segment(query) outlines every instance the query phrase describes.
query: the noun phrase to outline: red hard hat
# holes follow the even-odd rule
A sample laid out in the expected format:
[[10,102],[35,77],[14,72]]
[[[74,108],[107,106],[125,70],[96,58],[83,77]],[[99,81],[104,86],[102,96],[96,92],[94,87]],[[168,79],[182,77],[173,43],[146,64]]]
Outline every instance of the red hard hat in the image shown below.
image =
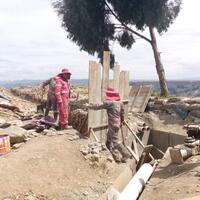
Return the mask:
[[71,74],[71,73],[67,68],[63,68],[61,72],[61,73],[58,74]]

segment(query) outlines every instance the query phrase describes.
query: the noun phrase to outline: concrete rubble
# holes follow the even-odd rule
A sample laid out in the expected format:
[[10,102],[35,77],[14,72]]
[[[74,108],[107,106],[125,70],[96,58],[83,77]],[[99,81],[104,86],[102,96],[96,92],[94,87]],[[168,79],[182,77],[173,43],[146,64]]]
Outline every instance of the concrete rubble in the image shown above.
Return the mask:
[[187,119],[194,122],[200,122],[200,99],[199,97],[191,98],[182,98],[174,97],[172,98],[167,99],[151,98],[150,100],[147,107],[147,110],[151,110],[155,111],[156,110],[164,112],[162,111],[164,111],[170,114],[176,113],[178,115],[183,119]]

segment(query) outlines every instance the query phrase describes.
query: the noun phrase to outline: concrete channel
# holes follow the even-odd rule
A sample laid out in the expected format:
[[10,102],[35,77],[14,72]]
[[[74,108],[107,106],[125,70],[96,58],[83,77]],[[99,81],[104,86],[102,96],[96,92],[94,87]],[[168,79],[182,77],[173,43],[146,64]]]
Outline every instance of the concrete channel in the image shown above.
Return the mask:
[[[156,159],[160,159],[163,157],[163,153],[165,153],[168,147],[173,147],[179,144],[183,144],[186,136],[175,133],[173,133],[157,130],[151,130],[148,141],[148,144],[153,144],[154,147],[151,153]],[[116,195],[118,194],[116,193],[121,193],[126,186],[133,177],[136,171],[135,168],[136,168],[136,164],[134,160],[132,160],[129,164],[118,177],[112,185],[108,189],[105,194],[103,194],[99,200],[117,200]]]

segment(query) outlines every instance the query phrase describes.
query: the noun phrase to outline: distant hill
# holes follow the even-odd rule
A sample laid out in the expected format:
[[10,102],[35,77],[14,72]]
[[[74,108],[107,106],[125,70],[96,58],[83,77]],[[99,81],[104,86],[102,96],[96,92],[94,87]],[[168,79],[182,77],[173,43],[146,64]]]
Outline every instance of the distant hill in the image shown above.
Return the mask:
[[6,88],[10,88],[18,86],[33,86],[41,83],[43,81],[41,80],[16,80],[14,81],[0,81],[0,86],[2,86]]
[[[0,86],[2,86],[9,89],[10,88],[12,88],[18,86],[34,86],[42,83],[45,80],[17,80],[15,81],[0,81]],[[85,86],[87,85],[88,81],[87,79],[73,79],[70,81],[72,85]]]
[[[200,81],[187,81],[183,80],[185,81],[168,81],[168,86],[170,93],[170,95],[175,96],[181,96],[200,97]],[[42,80],[18,80],[16,81],[0,81],[0,86],[2,86],[6,88],[12,88],[18,86],[32,86],[40,84],[44,81]],[[137,85],[135,86],[142,85],[152,85],[154,89],[155,92],[159,92],[160,90],[159,82],[157,81],[148,81],[143,80],[139,81],[130,81],[130,85]],[[86,79],[73,79],[70,81],[72,85],[83,86],[87,86],[88,84],[88,80]]]
[[[167,82],[170,95],[175,96],[181,96],[200,97],[200,81],[187,81],[183,80],[185,81],[169,81]],[[155,92],[159,92],[160,90],[160,86],[158,81],[130,81],[130,84],[133,85],[152,85],[154,89]]]

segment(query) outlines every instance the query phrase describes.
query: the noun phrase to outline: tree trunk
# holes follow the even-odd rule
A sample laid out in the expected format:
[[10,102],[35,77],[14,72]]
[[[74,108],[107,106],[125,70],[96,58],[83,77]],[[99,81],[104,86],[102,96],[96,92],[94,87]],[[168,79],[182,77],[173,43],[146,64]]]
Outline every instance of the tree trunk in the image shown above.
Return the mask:
[[154,31],[154,29],[150,27],[149,28],[151,39],[151,45],[153,50],[155,62],[156,64],[156,68],[159,79],[161,91],[161,96],[163,96],[167,97],[169,94],[169,93],[166,80],[165,75],[164,68],[162,64],[160,54],[158,50],[156,39]]

